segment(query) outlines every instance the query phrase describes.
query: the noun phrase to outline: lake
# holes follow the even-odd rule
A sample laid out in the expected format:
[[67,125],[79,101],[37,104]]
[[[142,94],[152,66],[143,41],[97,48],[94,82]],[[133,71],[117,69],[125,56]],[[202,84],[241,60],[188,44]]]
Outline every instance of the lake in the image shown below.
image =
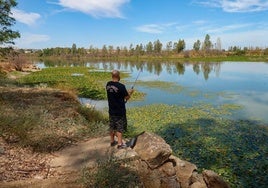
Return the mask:
[[[198,169],[212,169],[230,183],[231,187],[239,188],[248,187],[267,187],[267,158],[268,98],[268,63],[260,62],[232,62],[210,63],[196,63],[164,62],[160,63],[152,62],[129,62],[125,63],[111,62],[86,62],[84,63],[53,63],[52,66],[61,66],[65,65],[90,67],[99,71],[109,71],[116,69],[129,73],[129,77],[125,77],[121,80],[129,89],[133,86],[136,79],[135,90],[145,93],[144,100],[131,100],[127,103],[128,113],[128,136],[132,136],[143,131],[153,132],[161,136],[171,146],[174,155],[191,162],[197,165]],[[107,101],[96,101],[84,98],[80,98],[81,103],[93,105],[97,109],[104,109],[107,113]],[[47,67],[52,65],[41,62],[38,67]],[[80,75],[74,72],[76,76]]]
[[[134,82],[137,78],[135,85],[135,89],[146,94],[144,100],[138,101],[128,101],[127,107],[139,106],[162,103],[172,105],[176,105],[193,106],[202,103],[208,103],[216,106],[223,104],[237,104],[243,108],[233,114],[231,118],[238,119],[245,119],[264,122],[266,125],[268,121],[268,63],[262,62],[232,62],[210,63],[184,63],[174,62],[152,63],[143,62],[137,63],[99,62],[87,62],[82,65],[108,71],[115,69],[122,71],[129,72],[131,77],[121,81],[130,89]],[[81,103],[89,103],[99,109],[107,107],[107,101],[94,101],[89,99],[81,98]],[[42,68],[47,66],[42,62],[37,65]]]

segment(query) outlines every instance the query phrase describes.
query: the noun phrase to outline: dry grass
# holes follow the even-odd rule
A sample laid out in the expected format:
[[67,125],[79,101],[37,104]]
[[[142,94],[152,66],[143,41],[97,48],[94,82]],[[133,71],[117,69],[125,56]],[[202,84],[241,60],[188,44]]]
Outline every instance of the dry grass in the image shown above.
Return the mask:
[[0,119],[0,135],[9,143],[15,143],[24,147],[32,147],[33,151],[46,152],[50,152],[58,150],[72,143],[83,136],[91,136],[96,133],[95,129],[102,127],[106,121],[104,116],[98,112],[83,108],[73,94],[68,92],[50,89],[28,88],[19,88],[15,87],[11,88],[4,87],[0,87],[0,108],[1,112]]

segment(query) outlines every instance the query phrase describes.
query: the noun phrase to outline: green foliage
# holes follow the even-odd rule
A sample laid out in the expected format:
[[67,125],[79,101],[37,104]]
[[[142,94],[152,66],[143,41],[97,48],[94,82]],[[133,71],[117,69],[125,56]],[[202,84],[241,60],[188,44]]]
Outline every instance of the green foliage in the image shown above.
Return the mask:
[[14,44],[13,39],[19,38],[20,36],[19,32],[11,30],[10,27],[14,25],[15,24],[15,20],[12,16],[11,18],[12,12],[11,14],[11,9],[17,5],[17,2],[14,0],[0,0],[0,23],[1,27],[0,32],[0,45],[5,44]]
[[178,53],[182,52],[185,48],[186,44],[185,45],[185,41],[180,39],[178,42],[178,43],[175,44],[175,51]]
[[195,51],[199,51],[201,46],[201,44],[200,40],[198,40],[194,43],[193,48]]
[[244,120],[234,120],[227,118],[233,113],[242,108],[236,105],[227,104],[217,107],[206,104],[202,104],[191,107],[177,106],[172,106],[160,104],[128,109],[128,116],[128,136],[131,137],[143,131],[148,131],[156,133],[163,137],[172,148],[175,155],[183,159],[188,160],[197,165],[199,169],[209,169],[213,170],[219,174],[234,187],[266,187],[268,180],[267,174],[268,165],[267,161],[268,145],[268,130],[267,126],[263,125],[259,122]]
[[210,35],[206,34],[203,44],[202,48],[204,49],[202,50],[207,50],[207,51],[212,49],[213,46],[211,40],[210,39]]
[[154,42],[154,46],[153,49],[154,47],[154,52],[158,54],[160,54],[162,50],[162,46],[163,46],[161,42],[159,41],[161,40],[157,40]]

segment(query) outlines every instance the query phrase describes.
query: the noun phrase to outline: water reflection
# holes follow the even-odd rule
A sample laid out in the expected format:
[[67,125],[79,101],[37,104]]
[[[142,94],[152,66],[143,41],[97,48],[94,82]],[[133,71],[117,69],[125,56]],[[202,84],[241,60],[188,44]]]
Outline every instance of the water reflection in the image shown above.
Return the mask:
[[191,63],[173,62],[175,61],[163,62],[136,62],[132,61],[120,62],[102,62],[98,61],[94,62],[82,61],[66,61],[58,59],[59,60],[45,60],[44,62],[40,62],[39,65],[40,68],[60,66],[78,66],[93,67],[97,69],[111,70],[115,69],[122,70],[127,70],[131,72],[138,69],[139,70],[145,70],[156,75],[159,75],[164,71],[169,74],[173,74],[184,75],[186,69],[184,68],[187,66],[192,66],[193,71],[198,75],[199,75],[201,71],[205,80],[209,80],[209,74],[213,71],[215,71],[217,75],[220,73],[220,68],[222,63],[218,62],[214,62],[206,63],[208,62]]
[[[131,87],[132,82],[134,81],[139,71],[143,70],[138,80],[139,82],[135,85],[137,90],[146,93],[146,98],[142,101],[129,102],[127,106],[139,106],[158,103],[193,106],[197,103],[209,103],[215,105],[219,105],[229,103],[238,104],[244,107],[240,114],[236,114],[233,118],[240,118],[245,119],[249,118],[262,120],[268,123],[268,118],[267,114],[268,110],[268,63],[240,62],[189,63],[173,62],[92,62],[66,63],[57,62],[43,62],[39,63],[40,67],[46,67],[51,65],[56,66],[81,66],[90,67],[107,71],[114,69],[130,72],[132,76],[128,79],[123,81],[127,87]],[[151,87],[145,84],[138,84],[144,81],[154,83],[173,82],[170,86],[175,88],[169,89],[162,87],[160,83],[159,87]],[[105,101],[98,102],[93,101],[96,103],[96,109],[100,106],[107,106]],[[184,88],[176,90],[175,87]]]

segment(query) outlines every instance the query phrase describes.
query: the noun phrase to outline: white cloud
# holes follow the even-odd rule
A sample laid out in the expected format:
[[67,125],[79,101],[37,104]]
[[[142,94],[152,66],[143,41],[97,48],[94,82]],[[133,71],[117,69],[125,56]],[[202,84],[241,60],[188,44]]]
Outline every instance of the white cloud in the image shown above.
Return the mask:
[[268,0],[209,0],[205,1],[194,1],[198,4],[199,4],[210,7],[215,7],[222,8],[224,11],[229,12],[255,12],[268,10]]
[[147,33],[156,34],[162,33],[164,29],[163,26],[155,24],[150,24],[146,25],[143,25],[136,28],[138,31]]
[[37,43],[41,43],[48,42],[50,39],[51,38],[47,35],[37,34],[28,33],[24,34],[21,34],[21,38],[17,39],[16,43],[16,47],[17,46],[24,48],[27,48],[31,46],[32,46]]
[[229,25],[213,28],[209,29],[208,28],[206,32],[209,33],[220,33],[229,31],[233,31],[239,29],[248,27],[253,25],[251,24],[232,24],[234,25]]
[[95,17],[114,17],[121,18],[123,17],[121,12],[120,9],[121,6],[129,2],[131,0],[59,0],[59,5],[60,5],[66,8],[77,11],[80,11],[84,13],[89,14]]
[[13,13],[12,18],[13,16],[16,20],[17,21],[25,24],[30,26],[35,24],[37,20],[41,17],[40,14],[30,12],[30,13],[25,12],[21,10],[15,9],[13,9],[12,12]]

